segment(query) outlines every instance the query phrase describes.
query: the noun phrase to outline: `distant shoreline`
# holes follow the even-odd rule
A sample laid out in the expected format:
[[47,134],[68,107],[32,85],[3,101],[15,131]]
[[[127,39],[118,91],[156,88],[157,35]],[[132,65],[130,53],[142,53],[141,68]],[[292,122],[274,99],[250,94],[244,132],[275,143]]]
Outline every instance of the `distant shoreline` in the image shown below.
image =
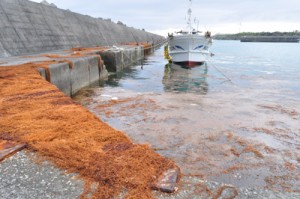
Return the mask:
[[218,34],[213,37],[216,40],[239,40],[242,42],[283,42],[294,43],[298,43],[300,39],[300,33],[299,31],[295,31],[293,32],[262,32],[256,33],[250,32],[246,32],[234,34]]

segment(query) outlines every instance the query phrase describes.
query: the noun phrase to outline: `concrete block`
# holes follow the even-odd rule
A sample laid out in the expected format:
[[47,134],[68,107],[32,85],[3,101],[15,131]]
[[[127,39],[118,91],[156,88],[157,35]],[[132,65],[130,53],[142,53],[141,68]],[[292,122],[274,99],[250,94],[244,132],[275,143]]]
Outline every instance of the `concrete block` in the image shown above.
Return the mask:
[[117,72],[122,71],[123,67],[123,55],[122,51],[118,50],[114,50],[116,51],[108,51],[100,52],[101,57],[104,62],[105,65],[108,71],[113,72]]
[[99,80],[101,71],[101,68],[99,68],[99,60],[98,56],[91,56],[93,57],[89,57],[88,63],[89,75],[89,84],[93,83],[94,82]]
[[55,64],[49,65],[50,82],[56,86],[58,88],[64,93],[69,96],[71,96],[72,90],[71,83],[71,75],[69,67],[69,63],[58,63],[60,64]]
[[105,65],[103,63],[102,68],[102,69],[100,73],[100,80],[106,80],[108,77],[108,72]]
[[72,60],[73,64],[73,68],[71,70],[71,86],[72,90],[71,93],[72,95],[79,91],[81,89],[89,85],[90,81],[89,62],[89,57],[85,57],[83,58],[79,58],[75,60]]
[[40,74],[43,78],[44,79],[46,80],[46,72],[44,68],[38,68],[38,70]]
[[137,58],[138,56],[140,60],[144,59],[144,47],[142,46],[138,46],[136,50],[137,56]]
[[136,63],[145,57],[144,56],[142,52],[142,49],[144,49],[140,46],[131,46],[124,48],[123,52],[123,56],[124,68],[127,68]]
[[132,50],[130,49],[124,49],[123,51],[122,49],[123,61],[123,68],[121,69],[126,68],[131,65],[132,61],[133,63],[132,56]]
[[140,60],[144,59],[145,55],[145,50],[143,46],[139,46],[141,47],[138,49],[138,56],[142,59]]

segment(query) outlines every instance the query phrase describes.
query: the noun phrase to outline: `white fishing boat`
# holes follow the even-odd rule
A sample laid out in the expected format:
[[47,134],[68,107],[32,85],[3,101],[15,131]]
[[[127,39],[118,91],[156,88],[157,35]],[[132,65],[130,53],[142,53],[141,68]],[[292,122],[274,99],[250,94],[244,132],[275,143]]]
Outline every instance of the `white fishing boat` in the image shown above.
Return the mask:
[[211,33],[208,31],[203,34],[197,30],[192,27],[192,10],[191,8],[192,4],[191,0],[190,6],[188,10],[187,30],[182,30],[168,35],[168,52],[169,58],[173,63],[182,64],[186,66],[191,67],[205,62],[208,56],[213,55],[208,51],[212,43]]

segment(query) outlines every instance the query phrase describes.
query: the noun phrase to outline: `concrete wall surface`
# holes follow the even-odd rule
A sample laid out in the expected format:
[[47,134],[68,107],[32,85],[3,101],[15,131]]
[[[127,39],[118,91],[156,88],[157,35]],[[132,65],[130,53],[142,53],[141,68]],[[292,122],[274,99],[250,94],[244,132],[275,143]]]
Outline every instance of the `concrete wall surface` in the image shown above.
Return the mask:
[[66,62],[55,64],[49,65],[48,77],[44,69],[40,68],[39,70],[41,75],[67,95],[70,96],[74,94],[83,88],[101,79],[107,78],[108,74],[106,69],[97,55],[92,55],[78,58],[71,58]]
[[160,36],[112,22],[108,20],[99,19],[46,5],[25,0],[0,0],[0,57],[15,56],[57,50],[61,50],[79,46],[84,47],[90,47],[100,45],[104,46],[132,42],[146,42],[157,43],[165,38]]
[[136,63],[144,58],[144,48],[141,46],[118,46],[118,48],[116,49],[112,49],[105,51],[99,51],[99,54],[103,60],[105,64],[108,71],[113,72],[119,72],[126,68],[130,67],[132,64]]

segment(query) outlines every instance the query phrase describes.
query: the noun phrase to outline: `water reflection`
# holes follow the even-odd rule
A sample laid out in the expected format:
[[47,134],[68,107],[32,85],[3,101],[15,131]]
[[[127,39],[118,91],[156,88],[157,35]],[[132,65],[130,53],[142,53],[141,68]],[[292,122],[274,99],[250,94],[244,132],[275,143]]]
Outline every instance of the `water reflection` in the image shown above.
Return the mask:
[[142,76],[141,78],[140,76],[139,78],[140,70],[143,70],[144,65],[146,65],[149,63],[143,61],[139,61],[130,67],[127,67],[120,71],[113,73],[110,74],[108,79],[105,84],[114,87],[118,87],[122,86],[120,82],[121,81],[125,79],[143,80]]
[[165,92],[190,92],[200,94],[207,94],[208,90],[207,76],[208,70],[207,64],[205,63],[201,65],[195,67],[191,69],[172,63],[170,63],[165,65],[164,75],[163,77],[162,84],[163,82]]
[[[251,43],[247,44],[234,41],[217,41],[214,45],[217,56],[206,66],[200,66],[190,69],[185,69],[180,66],[169,64],[165,65],[165,61],[162,56],[163,49],[158,51],[146,60],[146,64],[128,68],[124,72],[111,75],[110,84],[105,83],[104,88],[96,89],[94,93],[86,93],[81,102],[91,111],[96,114],[115,128],[123,131],[136,143],[149,143],[156,152],[175,161],[184,173],[197,176],[202,176],[206,179],[250,189],[258,187],[292,191],[299,190],[300,185],[299,174],[299,152],[300,134],[299,127],[300,111],[299,102],[300,98],[299,89],[300,82],[299,75],[299,59],[300,49],[298,45],[290,44],[265,44]],[[225,78],[212,64],[216,66],[227,76],[234,80],[237,86],[221,83]],[[292,61],[283,63],[282,50],[291,52],[288,58]],[[125,102],[117,101],[109,106],[105,104],[114,97],[121,99],[129,99]],[[203,188],[195,178],[195,184],[187,183],[191,187]],[[104,109],[100,109],[98,105],[105,105]],[[185,198],[193,198],[198,197],[190,195]],[[201,193],[195,188],[195,193]],[[255,61],[252,57],[258,57]],[[253,72],[259,70],[265,72]],[[112,85],[121,86],[116,88]]]

